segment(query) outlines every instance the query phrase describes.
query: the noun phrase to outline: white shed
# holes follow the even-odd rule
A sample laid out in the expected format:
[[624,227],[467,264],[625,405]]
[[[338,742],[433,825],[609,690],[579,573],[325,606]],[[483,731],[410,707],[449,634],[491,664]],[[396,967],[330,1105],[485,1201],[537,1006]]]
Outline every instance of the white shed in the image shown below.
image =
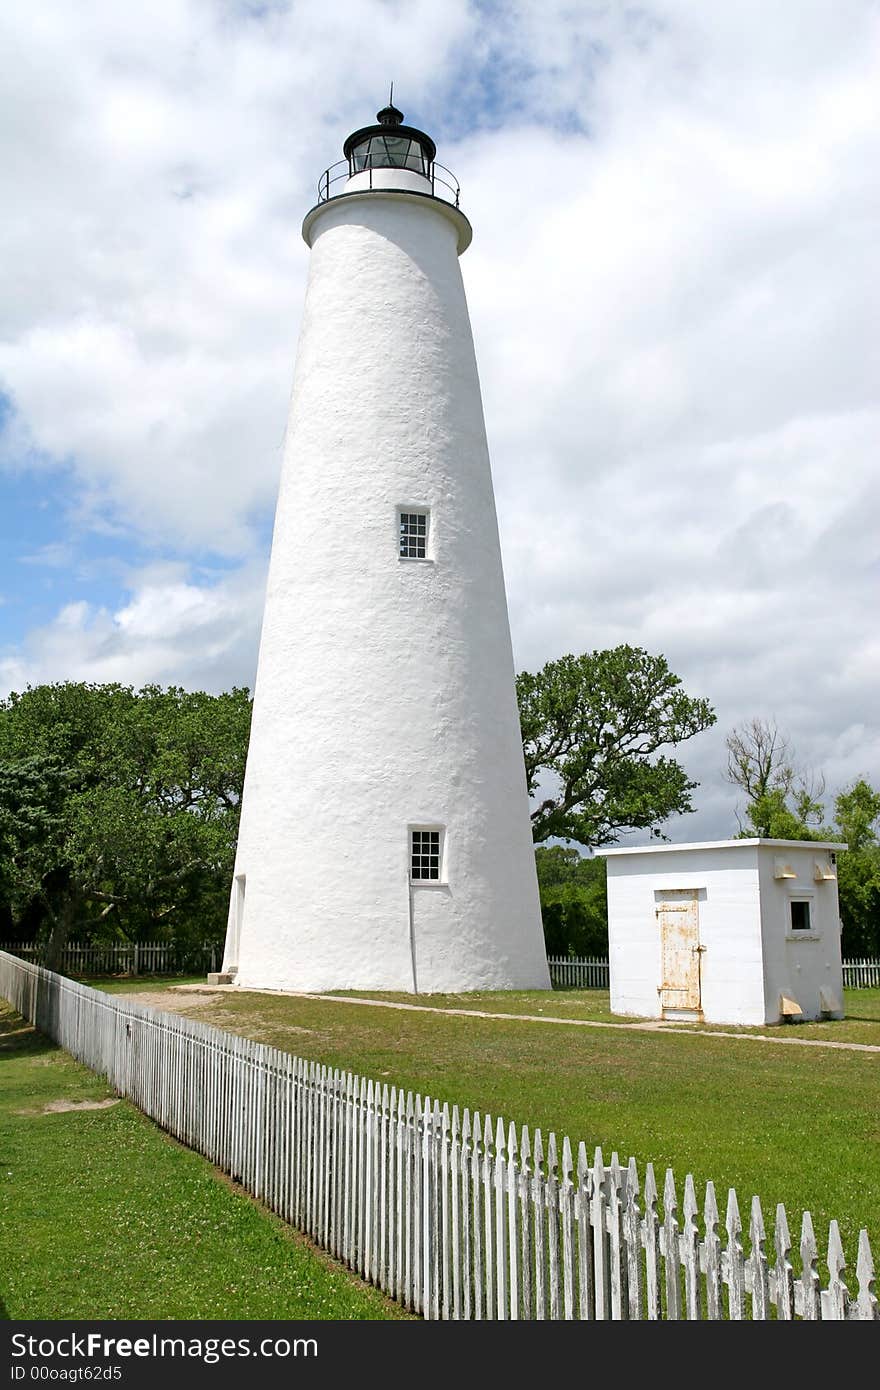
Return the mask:
[[679,845],[667,844],[595,851],[607,860],[611,1009],[625,1015],[748,1025],[843,1016],[842,971],[836,857],[845,844],[751,838]]

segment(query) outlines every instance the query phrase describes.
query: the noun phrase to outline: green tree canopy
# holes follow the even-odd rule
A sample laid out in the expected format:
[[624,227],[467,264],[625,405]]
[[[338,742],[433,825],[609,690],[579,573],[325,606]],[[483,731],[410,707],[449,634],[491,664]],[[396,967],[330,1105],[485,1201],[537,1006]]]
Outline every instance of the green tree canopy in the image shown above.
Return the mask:
[[880,794],[863,779],[859,779],[837,796],[835,803],[835,821],[839,838],[847,843],[849,849],[838,858],[838,884],[842,934],[842,947],[845,956],[860,957],[880,955]]
[[823,823],[824,809],[809,792],[799,792],[788,796],[779,788],[774,788],[747,804],[740,822],[739,836],[746,838],[763,838],[797,840],[823,840],[834,838],[835,831]]
[[880,793],[871,788],[865,779],[860,778],[838,795],[835,801],[835,822],[841,836],[847,843],[849,852],[854,853],[875,848],[878,844],[878,830],[880,826]]
[[548,663],[535,675],[525,672],[516,678],[528,788],[537,803],[532,814],[533,837],[538,843],[554,837],[595,847],[614,842],[623,829],[648,829],[659,838],[661,825],[669,816],[693,811],[690,795],[696,786],[679,764],[660,750],[677,746],[715,723],[715,716],[707,700],[688,696],[662,656],[653,656],[641,649],[623,645],[610,650],[566,656]]
[[798,770],[790,742],[772,719],[756,718],[732,730],[727,739],[729,780],[747,795],[744,811],[738,813],[739,836],[778,839],[839,841],[849,846],[838,858],[838,896],[842,933],[841,946],[844,957],[880,956],[880,793],[861,777],[835,797],[833,823],[828,825],[822,799],[825,787],[824,778]]
[[583,857],[576,848],[554,845],[536,847],[535,854],[545,940],[548,955],[566,957],[606,956],[608,952],[606,865],[603,859]]
[[172,919],[177,938],[191,931],[216,936],[222,927],[234,855],[251,709],[248,690],[236,689],[218,696],[150,685],[138,691],[121,685],[67,682],[29,688],[0,702],[0,890],[13,931],[29,937],[36,932],[50,941],[49,959],[56,959],[72,931],[135,938],[153,935]]

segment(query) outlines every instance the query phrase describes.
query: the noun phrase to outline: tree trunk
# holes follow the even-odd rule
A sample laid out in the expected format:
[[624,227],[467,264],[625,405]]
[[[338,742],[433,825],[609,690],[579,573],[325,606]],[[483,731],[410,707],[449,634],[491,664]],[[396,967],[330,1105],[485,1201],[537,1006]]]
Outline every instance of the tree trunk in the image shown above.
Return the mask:
[[63,902],[58,912],[54,915],[52,928],[46,946],[43,961],[46,969],[61,973],[64,951],[72,928],[74,915],[72,899],[68,897]]

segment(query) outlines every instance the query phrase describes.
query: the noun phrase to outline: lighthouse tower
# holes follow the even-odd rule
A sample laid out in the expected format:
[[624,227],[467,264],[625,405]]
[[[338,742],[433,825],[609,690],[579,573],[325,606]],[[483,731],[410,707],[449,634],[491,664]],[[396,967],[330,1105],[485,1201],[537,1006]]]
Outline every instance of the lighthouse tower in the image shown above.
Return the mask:
[[498,532],[475,354],[458,259],[472,239],[453,176],[435,162],[435,143],[391,105],[345,141],[343,162],[325,172],[302,230],[311,255],[271,554],[223,971],[244,987],[320,991],[349,988],[422,992],[548,987]]

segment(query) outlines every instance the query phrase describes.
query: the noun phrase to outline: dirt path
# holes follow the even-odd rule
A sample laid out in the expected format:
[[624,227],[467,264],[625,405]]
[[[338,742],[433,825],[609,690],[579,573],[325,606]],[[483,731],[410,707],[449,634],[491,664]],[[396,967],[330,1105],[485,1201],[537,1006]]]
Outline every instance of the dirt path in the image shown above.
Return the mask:
[[[119,997],[163,1011],[188,1014],[216,1003],[220,990],[214,987],[186,985],[187,986],[172,986],[163,990],[147,990],[124,994]],[[173,1003],[168,1002],[173,995]]]
[[242,991],[233,985],[206,986],[198,985],[179,985],[166,990],[131,994],[126,997],[164,1011],[188,1014],[216,1002],[225,994],[261,993],[358,1006],[496,1020],[628,1031],[653,1031],[784,1045],[880,1053],[880,1045],[820,1039],[814,1039],[690,1028],[657,1020],[643,1020],[624,1023],[564,1018],[557,1016],[491,1012],[487,1011],[449,1008],[433,1008],[429,1006],[390,1001],[280,990]]

